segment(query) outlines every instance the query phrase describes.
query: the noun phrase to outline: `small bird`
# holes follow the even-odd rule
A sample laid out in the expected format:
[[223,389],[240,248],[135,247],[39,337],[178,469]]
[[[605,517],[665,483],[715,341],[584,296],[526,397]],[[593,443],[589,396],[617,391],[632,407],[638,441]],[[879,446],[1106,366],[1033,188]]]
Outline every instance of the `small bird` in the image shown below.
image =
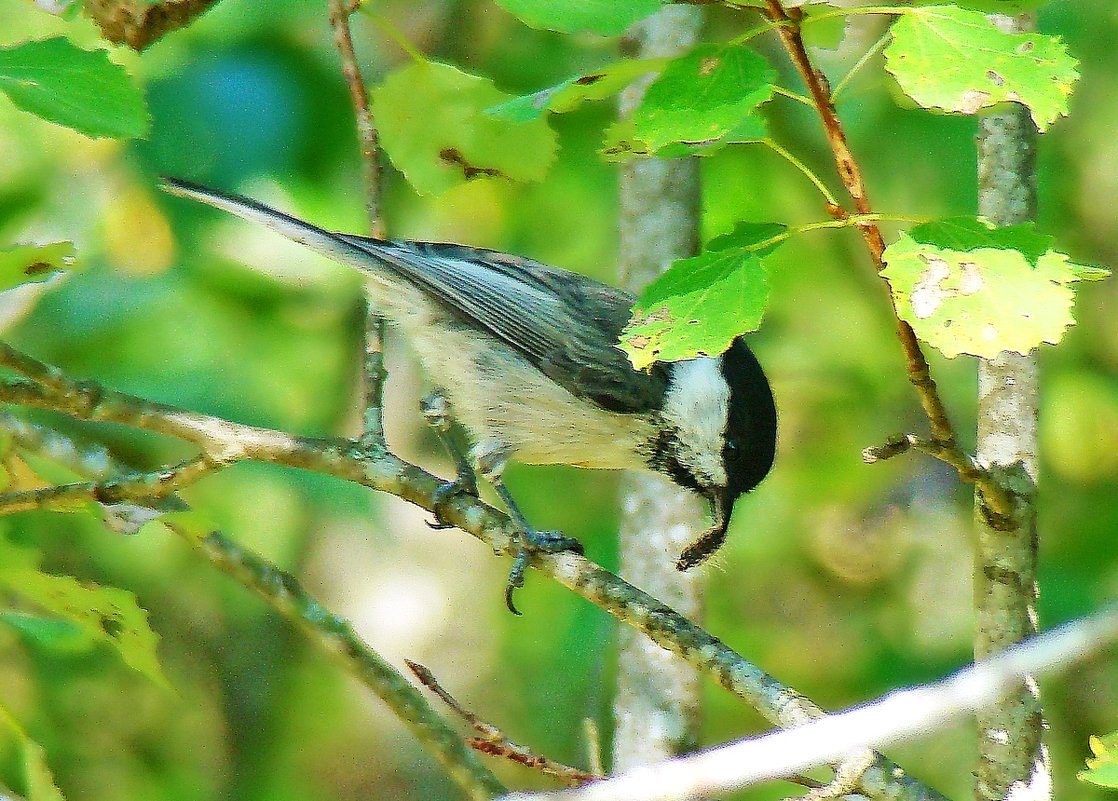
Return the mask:
[[777,418],[771,389],[759,362],[739,336],[724,354],[671,363],[656,362],[648,372],[635,370],[617,344],[635,299],[629,294],[586,277],[511,254],[453,244],[382,240],[328,231],[249,199],[176,179],[164,179],[164,189],[174,195],[196,200],[262,225],[333,260],[364,272],[371,306],[403,331],[438,388],[424,402],[424,413],[448,445],[451,417],[464,427],[474,442],[468,458],[453,448],[459,476],[440,488],[435,507],[457,492],[477,493],[474,467],[494,486],[522,534],[505,601],[515,614],[511,593],[520,585],[532,551],[581,550],[576,540],[530,526],[500,478],[510,459],[529,464],[564,464],[587,468],[652,470],[709,499],[714,523],[676,561],[681,571],[701,563],[723,544],[735,500],[762,481],[774,462]]

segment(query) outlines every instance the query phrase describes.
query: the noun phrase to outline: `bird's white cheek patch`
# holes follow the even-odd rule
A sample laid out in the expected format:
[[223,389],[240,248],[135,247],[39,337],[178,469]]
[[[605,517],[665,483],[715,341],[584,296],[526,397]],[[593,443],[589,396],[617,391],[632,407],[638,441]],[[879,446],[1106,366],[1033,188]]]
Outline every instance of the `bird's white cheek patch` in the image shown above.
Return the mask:
[[721,358],[698,358],[675,364],[663,408],[663,414],[667,421],[677,429],[681,448],[680,461],[697,475],[707,479],[714,485],[725,485],[727,478],[722,458],[723,436],[728,413],[730,391],[720,369]]

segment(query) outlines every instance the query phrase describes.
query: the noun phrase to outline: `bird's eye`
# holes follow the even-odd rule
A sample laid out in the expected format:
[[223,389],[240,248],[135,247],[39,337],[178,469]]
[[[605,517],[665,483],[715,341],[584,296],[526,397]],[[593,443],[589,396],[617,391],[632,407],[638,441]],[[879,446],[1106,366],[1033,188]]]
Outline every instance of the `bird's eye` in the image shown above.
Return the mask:
[[725,449],[726,457],[731,460],[736,460],[740,458],[742,454],[741,450],[735,440],[730,439],[725,442]]

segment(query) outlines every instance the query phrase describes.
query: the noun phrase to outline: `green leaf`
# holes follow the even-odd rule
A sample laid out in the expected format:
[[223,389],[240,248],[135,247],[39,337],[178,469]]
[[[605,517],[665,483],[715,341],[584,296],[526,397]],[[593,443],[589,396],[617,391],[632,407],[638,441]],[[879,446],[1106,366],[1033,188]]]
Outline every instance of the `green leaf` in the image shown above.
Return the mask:
[[634,136],[654,152],[671,143],[704,144],[715,142],[739,130],[756,107],[772,98],[776,73],[763,57],[743,46],[702,45],[670,63],[647,90],[641,104],[632,114]]
[[159,663],[156,650],[158,635],[149,627],[146,611],[140,608],[133,593],[121,589],[80,582],[72,577],[44,573],[35,568],[4,565],[0,567],[0,587],[39,607],[73,624],[95,639],[108,643],[117,651],[125,663],[162,686],[169,687]]
[[128,138],[146,136],[150,121],[143,95],[124,68],[110,61],[105,50],[88,51],[80,49],[63,37],[0,48],[0,87],[18,107],[52,122],[67,126],[91,137]]
[[702,356],[714,356],[724,351],[737,335],[754,330],[759,326],[769,294],[766,271],[759,257],[745,247],[703,253],[696,257],[677,261],[658,279],[649,285],[634,308],[634,316],[621,335],[619,347],[625,352],[636,369],[646,369],[657,361],[674,361]]
[[28,736],[25,730],[4,706],[0,704],[0,719],[14,735],[18,744],[24,777],[26,801],[64,801],[64,797],[58,788],[48,765],[43,748]]
[[1053,247],[1055,237],[1037,232],[1032,223],[997,228],[983,218],[959,216],[931,222],[917,226],[908,232],[909,236],[917,242],[960,251],[969,251],[984,247],[1019,251],[1034,268],[1041,257]]
[[542,180],[555,157],[558,139],[543,119],[517,124],[482,113],[511,97],[495,88],[491,81],[436,62],[416,62],[393,73],[372,92],[372,107],[385,151],[417,191],[434,195],[479,177],[501,177],[521,181]]
[[998,30],[984,14],[950,5],[911,9],[892,27],[892,40],[885,50],[886,66],[906,94],[921,106],[968,114],[1008,101],[1020,102],[1028,107],[1038,129],[1042,132],[1059,117],[1068,114],[1068,98],[1078,77],[1077,63],[1059,37],[1033,33],[1008,33]]
[[498,3],[531,27],[558,31],[566,33],[591,32],[608,36],[620,35],[632,24],[656,12],[662,4],[662,0],[566,0],[559,2],[552,0],[497,0]]
[[[616,121],[607,129],[601,153],[609,161],[625,161],[633,158],[654,156],[664,158],[711,155],[729,144],[758,142],[769,138],[767,121],[756,112],[757,106],[771,98],[775,74],[764,60],[745,48],[733,47],[722,50],[713,45],[702,47],[671,63],[658,80],[650,86],[641,105],[631,117]],[[696,91],[691,101],[673,92]],[[730,54],[725,58],[707,58],[711,52]]]
[[1094,756],[1086,760],[1088,769],[1077,774],[1077,778],[1081,781],[1110,789],[1118,789],[1118,732],[1102,736],[1090,736],[1089,745]]
[[515,122],[524,122],[536,119],[548,112],[561,113],[573,110],[585,101],[604,99],[616,93],[643,75],[658,72],[670,61],[666,57],[634,60],[624,60],[612,63],[592,72],[571,78],[557,85],[528,95],[521,96],[485,110],[490,115]]
[[673,142],[656,149],[637,138],[632,119],[628,118],[615,121],[606,131],[603,146],[599,152],[607,161],[622,162],[637,158],[645,158],[653,156],[660,158],[673,158],[687,156],[709,156],[732,144],[746,144],[759,142],[769,138],[767,120],[756,114],[748,114],[736,129],[719,140],[689,144]]
[[44,245],[18,245],[12,248],[0,249],[0,292],[27,283],[46,281],[65,270],[74,269],[76,256],[75,248],[72,242],[63,241]]
[[70,652],[87,650],[93,645],[93,640],[85,631],[69,621],[63,619],[29,614],[8,610],[0,611],[0,621],[19,633],[28,640],[56,651]]
[[[955,0],[952,5],[985,13],[996,13],[1006,15],[1012,15],[1037,9],[1050,0]],[[926,6],[943,5],[942,0],[919,0],[911,4],[915,6]]]
[[979,231],[971,222],[955,219],[919,227],[888,247],[882,257],[887,265],[883,273],[890,285],[899,316],[911,325],[918,336],[951,358],[964,353],[989,359],[1006,350],[1025,354],[1044,342],[1055,344],[1074,320],[1071,312],[1074,296],[1070,283],[1093,275],[1100,270],[1072,264],[1066,255],[1049,249],[1040,254],[1037,248],[1043,237],[1025,226]]
[[778,223],[741,221],[737,223],[732,231],[709,240],[704,249],[708,251],[715,251],[733,248],[746,248],[759,257],[770,254],[784,242],[783,238],[776,239],[786,233],[788,226]]

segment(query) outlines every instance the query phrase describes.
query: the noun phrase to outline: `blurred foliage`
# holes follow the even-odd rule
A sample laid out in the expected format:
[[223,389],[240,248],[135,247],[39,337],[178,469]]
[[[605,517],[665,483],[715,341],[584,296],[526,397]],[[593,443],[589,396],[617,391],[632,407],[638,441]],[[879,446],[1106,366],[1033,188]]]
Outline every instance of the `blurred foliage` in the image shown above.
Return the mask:
[[[293,0],[222,0],[212,11],[139,55],[112,52],[145,89],[153,120],[146,140],[93,141],[0,102],[0,243],[73,241],[86,269],[0,295],[5,338],[39,357],[122,390],[247,422],[312,434],[355,431],[353,371],[362,328],[357,278],[241,223],[160,196],[155,177],[169,173],[253,195],[332,228],[361,231],[363,204],[352,119],[324,6]],[[871,273],[855,231],[800,236],[766,259],[771,297],[763,327],[749,339],[773,380],[782,420],[775,473],[739,503],[730,539],[711,569],[706,626],[748,658],[829,708],[853,704],[898,686],[932,679],[970,660],[970,495],[945,468],[915,455],[866,467],[860,449],[920,423],[880,283]],[[28,512],[0,519],[0,538],[41,553],[43,569],[133,591],[150,616],[171,693],[124,666],[111,649],[21,615],[0,619],[0,704],[43,749],[58,786],[72,799],[263,799],[454,798],[448,781],[395,720],[241,588],[197,560],[186,545],[156,526],[130,539],[110,533],[92,516]],[[595,718],[608,737],[614,623],[588,603],[533,575],[519,601],[524,618],[507,616],[500,601],[505,565],[460,532],[431,532],[411,506],[333,480],[266,465],[237,465],[183,493],[232,536],[298,575],[311,591],[398,665],[406,656],[427,665],[458,699],[517,738],[559,759],[587,764],[581,719]],[[1077,325],[1043,355],[1040,620],[1051,625],[1102,605],[1118,590],[1118,328],[1113,322],[1118,282],[1084,284],[1076,305]],[[392,236],[455,241],[513,251],[610,281],[615,258],[616,174],[597,154],[613,107],[596,102],[549,121],[560,143],[559,159],[541,183],[522,185],[487,177],[422,198],[389,169],[384,203]],[[1041,224],[1077,263],[1118,262],[1118,173],[1117,38],[1112,0],[1084,0],[1042,8],[1040,30],[1062,35],[1083,73],[1070,110],[1040,141]],[[876,57],[847,87],[840,108],[876,204],[882,211],[937,217],[975,213],[974,120],[911,109]],[[376,10],[425,56],[489,78],[502,93],[521,96],[617,62],[614,40],[529,29],[490,0],[376,0]],[[816,222],[822,213],[815,189],[769,149],[729,147],[703,160],[705,238],[726,234],[742,219]],[[1118,714],[1118,665],[1099,658],[1043,685],[1057,793],[1100,799],[1104,792],[1075,782],[1091,733],[1114,730]],[[614,477],[589,471],[514,467],[507,478],[531,520],[581,537],[591,557],[614,565]],[[402,454],[449,474],[451,468],[414,410],[422,389],[405,344],[390,338],[389,438]],[[964,726],[891,750],[894,759],[953,798],[970,795],[974,733]],[[146,468],[184,457],[182,444],[118,427],[84,425],[39,412],[31,416]],[[86,50],[100,43],[91,22],[53,16],[21,0],[0,0],[0,47],[64,34]],[[830,157],[810,110],[779,98],[769,104],[771,134],[821,175],[830,176]],[[973,362],[931,355],[933,369],[961,431],[970,431],[976,391]],[[411,59],[374,20],[354,17],[356,43],[371,84]],[[712,743],[765,728],[739,701],[711,685],[703,742]],[[835,82],[883,34],[883,21],[859,17],[838,49],[817,54]],[[0,784],[19,784],[26,745],[0,737]],[[728,41],[748,24],[726,10],[709,10],[710,40]],[[788,85],[794,73],[771,41],[756,40]],[[513,786],[543,785],[518,767],[494,767]],[[795,788],[772,784],[740,798],[781,798]]]

